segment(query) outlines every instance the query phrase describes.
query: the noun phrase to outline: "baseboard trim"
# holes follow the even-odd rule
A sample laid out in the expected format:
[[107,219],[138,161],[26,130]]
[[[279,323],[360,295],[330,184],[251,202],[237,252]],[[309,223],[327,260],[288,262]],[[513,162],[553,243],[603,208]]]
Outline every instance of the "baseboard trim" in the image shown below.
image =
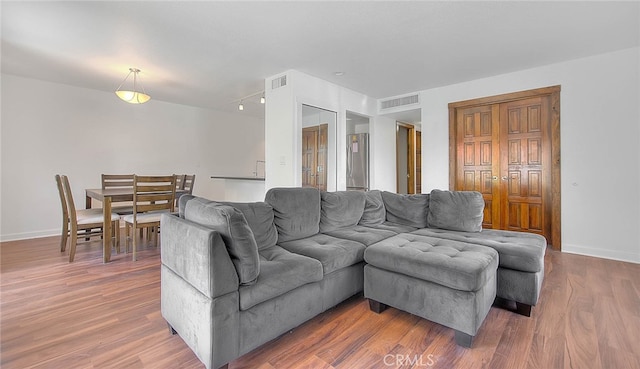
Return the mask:
[[31,232],[20,233],[8,234],[0,235],[0,242],[4,242],[21,240],[28,239],[41,238],[53,236],[60,236],[60,229],[53,230],[47,230]]
[[590,256],[619,261],[635,263],[640,265],[640,253],[635,254],[630,252],[615,251],[582,246],[563,243],[562,248],[562,252]]
[[[55,229],[53,230],[48,230],[29,232],[0,235],[0,242],[4,242],[15,241],[30,239],[42,238],[46,237],[59,236],[61,235],[60,229]],[[124,227],[121,222],[119,229],[123,229]]]

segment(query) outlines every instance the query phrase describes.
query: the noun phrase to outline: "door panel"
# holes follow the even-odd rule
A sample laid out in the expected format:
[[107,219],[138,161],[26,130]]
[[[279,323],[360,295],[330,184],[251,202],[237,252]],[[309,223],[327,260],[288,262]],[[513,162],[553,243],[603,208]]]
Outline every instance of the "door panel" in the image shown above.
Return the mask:
[[502,173],[506,173],[506,178],[508,191],[504,199],[503,207],[508,224],[505,224],[505,229],[517,231],[525,231],[546,235],[550,240],[550,213],[549,206],[544,199],[545,195],[544,188],[550,188],[550,146],[544,144],[550,140],[547,134],[550,121],[549,109],[550,99],[546,97],[534,97],[500,104],[501,145],[507,145],[508,150],[504,151],[501,162]]
[[326,167],[327,163],[328,124],[323,124],[318,126],[308,127],[303,128],[302,133],[302,187],[315,187],[322,191],[326,191],[327,175]]
[[314,127],[310,127],[302,129],[302,187],[316,187],[316,183],[315,168],[317,167],[316,160],[318,130]]
[[494,223],[499,221],[500,204],[499,200],[500,196],[499,191],[496,187],[497,182],[494,178],[494,174],[499,172],[499,162],[495,159],[499,158],[498,136],[499,132],[498,110],[491,106],[483,106],[458,110],[457,131],[464,133],[457,136],[457,144],[458,150],[457,159],[456,190],[475,191],[482,193],[485,203],[485,209],[483,221],[483,228],[494,228]]

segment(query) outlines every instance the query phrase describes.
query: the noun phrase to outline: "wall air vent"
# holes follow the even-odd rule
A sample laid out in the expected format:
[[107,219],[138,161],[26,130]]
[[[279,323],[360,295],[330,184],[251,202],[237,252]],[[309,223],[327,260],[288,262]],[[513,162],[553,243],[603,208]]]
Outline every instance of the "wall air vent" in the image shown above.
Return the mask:
[[286,75],[283,75],[283,76],[276,78],[272,80],[272,90],[275,89],[285,86],[286,86],[287,82],[287,78]]
[[408,105],[415,104],[419,103],[419,95],[418,94],[414,95],[411,95],[380,101],[380,108],[381,110]]

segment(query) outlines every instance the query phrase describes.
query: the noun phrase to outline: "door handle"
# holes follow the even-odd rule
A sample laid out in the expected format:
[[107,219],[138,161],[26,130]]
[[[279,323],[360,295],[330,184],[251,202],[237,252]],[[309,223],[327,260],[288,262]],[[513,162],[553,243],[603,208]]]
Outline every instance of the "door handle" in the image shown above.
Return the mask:
[[492,176],[492,180],[498,180],[498,176]]
[[508,177],[506,176],[502,176],[502,180],[508,180]]

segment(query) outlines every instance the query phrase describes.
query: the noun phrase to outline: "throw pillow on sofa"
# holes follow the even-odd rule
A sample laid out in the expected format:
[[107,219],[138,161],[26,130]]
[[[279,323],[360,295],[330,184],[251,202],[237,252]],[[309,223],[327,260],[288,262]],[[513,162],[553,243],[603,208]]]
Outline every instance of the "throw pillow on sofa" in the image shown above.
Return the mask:
[[382,191],[382,197],[386,211],[386,220],[395,223],[409,226],[417,228],[423,228],[427,227],[427,214],[429,211],[429,194],[398,194],[386,191]]
[[430,196],[430,208],[428,216],[428,221],[429,227],[458,231],[471,232],[480,232],[482,229],[482,224],[485,204],[482,196],[479,192],[473,191],[452,191],[432,190]]
[[207,203],[191,200],[186,203],[185,210],[185,219],[197,223],[215,230],[219,232],[227,248],[227,250],[235,267],[241,284],[248,285],[255,283],[259,275],[260,267],[258,249],[254,236],[243,214],[237,209],[228,205],[224,205],[214,202]]
[[386,211],[380,190],[373,190],[365,192],[365,206],[364,211],[361,218],[359,222],[360,225],[370,227],[374,226],[379,225],[385,222],[386,218]]
[[365,193],[357,191],[337,191],[335,192],[321,192],[321,215],[319,228],[321,232],[328,232],[347,227],[351,227],[357,225],[363,213],[365,205]]

